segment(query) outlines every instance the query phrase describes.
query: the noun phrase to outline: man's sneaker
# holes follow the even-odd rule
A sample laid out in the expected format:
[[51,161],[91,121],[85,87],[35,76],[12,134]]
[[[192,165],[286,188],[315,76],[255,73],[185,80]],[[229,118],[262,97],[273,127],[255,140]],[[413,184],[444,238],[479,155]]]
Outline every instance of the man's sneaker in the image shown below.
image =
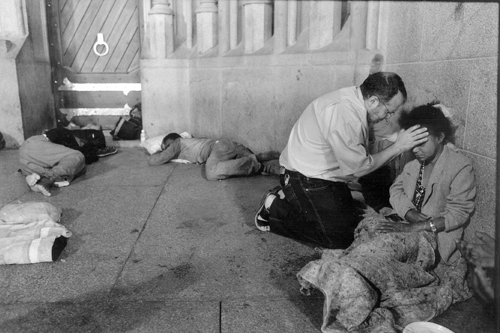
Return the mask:
[[98,149],[97,154],[98,157],[104,157],[115,154],[119,151],[114,147],[104,147],[106,148]]
[[268,223],[269,217],[269,213],[265,206],[266,199],[271,195],[275,195],[277,197],[279,196],[278,193],[281,189],[281,186],[276,186],[276,187],[266,192],[262,199],[261,198],[260,206],[254,218],[254,222],[257,228],[261,231],[265,232],[269,232],[270,230],[269,221]]

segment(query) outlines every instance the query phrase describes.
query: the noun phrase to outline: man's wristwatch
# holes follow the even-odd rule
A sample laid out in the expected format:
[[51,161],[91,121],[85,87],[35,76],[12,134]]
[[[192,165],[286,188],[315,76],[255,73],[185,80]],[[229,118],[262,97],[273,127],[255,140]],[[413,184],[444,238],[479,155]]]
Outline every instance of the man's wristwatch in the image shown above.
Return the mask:
[[430,228],[433,233],[436,233],[437,231],[437,229],[433,221],[431,220],[430,219],[429,224]]

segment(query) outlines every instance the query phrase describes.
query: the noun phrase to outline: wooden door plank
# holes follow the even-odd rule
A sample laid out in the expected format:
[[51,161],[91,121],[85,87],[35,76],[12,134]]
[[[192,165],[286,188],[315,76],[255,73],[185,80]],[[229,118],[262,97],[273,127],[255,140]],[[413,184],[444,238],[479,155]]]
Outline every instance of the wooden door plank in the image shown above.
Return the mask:
[[107,64],[112,58],[113,60],[113,55],[120,39],[125,29],[130,21],[133,20],[137,21],[137,0],[128,0],[126,6],[121,14],[119,19],[108,38],[108,43],[110,50],[110,57],[100,57],[97,61],[93,69],[93,72],[104,72]]
[[138,28],[138,26],[135,32],[135,33],[127,47],[121,60],[117,66],[115,70],[115,72],[122,72],[126,73],[131,66],[138,53],[140,48],[140,44],[139,40],[140,32]]
[[65,30],[70,19],[74,12],[74,10],[77,4],[77,2],[73,0],[59,0],[58,3],[58,10],[60,11],[59,18],[60,28],[61,34]]
[[139,43],[138,48],[131,63],[129,67],[126,71],[129,73],[135,70],[138,70],[139,68],[139,64],[141,52],[141,48]]
[[[93,48],[94,45],[97,40],[97,34],[102,33],[102,29],[104,25],[109,13],[113,6],[115,1],[111,0],[107,0],[102,2],[102,6],[101,6],[92,23],[88,30],[88,32],[83,39],[80,49],[73,61],[72,67],[76,72],[81,72],[85,62],[88,57],[89,57],[90,53],[94,53]],[[103,35],[106,41],[107,36]]]
[[[68,48],[71,42],[76,31],[82,20],[91,1],[92,0],[82,0],[78,1],[77,5],[74,9],[73,15],[71,17],[68,23],[66,28],[62,34],[62,48],[63,54],[66,54]],[[72,65],[63,62],[63,65],[68,66]]]
[[[120,19],[121,14],[125,7],[127,2],[123,0],[119,0],[114,3],[105,20],[104,26],[102,27],[100,31],[105,37],[107,41],[114,27]],[[92,72],[96,63],[100,57],[99,57],[92,51],[88,56],[81,68],[81,72],[89,73]],[[101,58],[109,57],[109,54]]]
[[97,0],[91,0],[90,4],[82,18],[81,22],[77,29],[74,33],[74,35],[63,58],[63,62],[68,65],[75,70],[78,71],[79,67],[74,67],[73,64],[75,59],[80,52],[87,54],[89,50],[82,48],[84,39],[88,34],[91,26],[94,21],[97,17],[103,3],[103,1]]
[[[120,64],[120,62],[124,59],[127,50],[130,44],[134,42],[134,36],[138,33],[139,29],[138,24],[138,20],[131,19],[128,23],[120,38],[114,51],[112,56],[106,66],[104,72],[115,72]],[[137,17],[139,11],[135,10],[132,18]]]

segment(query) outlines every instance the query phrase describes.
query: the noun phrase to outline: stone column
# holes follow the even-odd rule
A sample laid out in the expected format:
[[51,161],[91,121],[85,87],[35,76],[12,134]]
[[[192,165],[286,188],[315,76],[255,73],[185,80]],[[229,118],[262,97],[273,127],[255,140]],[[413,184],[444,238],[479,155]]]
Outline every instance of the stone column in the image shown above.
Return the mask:
[[[22,47],[26,42],[29,32],[27,17],[27,9],[25,0],[0,0],[0,7],[0,99],[2,102],[0,109],[1,120],[0,121],[0,130],[6,142],[6,147],[12,148],[20,146],[24,140],[25,132],[25,128],[21,103],[19,80],[19,68],[16,59]],[[30,64],[30,68],[35,64]],[[45,83],[50,85],[50,81]]]
[[309,49],[318,49],[327,45],[332,42],[334,38],[340,31],[341,20],[342,2],[338,1],[310,1],[309,37]]
[[26,8],[26,3],[22,0],[2,0],[0,12],[0,58],[11,59],[15,59],[26,39],[28,35],[28,26]]
[[274,3],[274,53],[279,53],[283,52],[286,48],[287,44],[287,37],[288,5],[286,0],[275,0]]
[[220,19],[219,26],[219,54],[221,55],[229,51],[230,47],[230,0],[219,0],[219,21]]
[[173,20],[174,12],[169,6],[168,0],[152,0],[152,7],[148,14],[148,25],[147,32],[149,44],[149,57],[157,59],[164,59],[173,54],[174,48],[174,29]]
[[350,48],[353,50],[365,49],[366,45],[367,23],[368,2],[360,1],[350,1],[351,6],[350,17],[351,15],[350,38]]
[[288,42],[288,46],[294,45],[296,43],[297,39],[297,0],[289,0],[288,3],[288,32],[287,36]]
[[230,48],[233,49],[237,47],[238,41],[238,1],[230,1]]
[[206,52],[216,46],[218,41],[218,10],[216,4],[216,0],[201,0],[200,7],[196,10],[197,20],[197,39],[198,53],[202,54]]
[[272,4],[272,0],[248,0],[243,3],[244,13],[244,47],[245,53],[252,53],[262,48],[267,40],[271,39],[272,33],[272,18],[273,20]]
[[192,2],[190,1],[185,1],[184,4],[184,12],[186,23],[186,44],[188,48],[192,48],[193,46],[193,13]]

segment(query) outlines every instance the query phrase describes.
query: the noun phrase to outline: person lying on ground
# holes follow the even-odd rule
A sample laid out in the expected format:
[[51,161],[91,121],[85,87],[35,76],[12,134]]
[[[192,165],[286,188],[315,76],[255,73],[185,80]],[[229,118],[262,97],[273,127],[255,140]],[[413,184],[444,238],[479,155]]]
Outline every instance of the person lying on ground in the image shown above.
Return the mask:
[[256,227],[262,231],[268,231],[294,239],[329,248],[346,248],[352,243],[354,230],[361,219],[356,209],[357,203],[353,198],[349,183],[378,169],[399,155],[426,141],[427,131],[418,125],[399,132],[394,144],[375,154],[368,154],[370,125],[386,120],[401,109],[407,98],[407,93],[403,81],[397,74],[388,72],[378,72],[368,76],[361,85],[343,88],[320,97],[309,104],[292,128],[287,144],[280,157],[280,163],[283,168],[280,177],[280,185],[264,194],[254,220]]
[[429,140],[411,149],[416,159],[406,164],[390,189],[390,202],[392,206],[366,214],[356,229],[353,243],[345,251],[325,250],[321,259],[310,263],[298,273],[299,281],[304,288],[308,289],[312,286],[325,292],[325,309],[324,326],[337,326],[346,331],[357,330],[394,332],[414,321],[427,321],[446,310],[451,304],[469,299],[472,295],[467,282],[467,263],[458,250],[454,239],[460,239],[473,211],[476,192],[475,178],[471,162],[452,145],[454,128],[451,122],[437,106],[429,104],[414,108],[409,114],[403,113],[401,117],[401,126],[406,129],[418,125],[427,128]]
[[279,152],[271,151],[255,154],[248,148],[238,143],[225,139],[213,139],[183,138],[177,133],[170,133],[164,137],[160,151],[148,156],[148,164],[152,166],[166,163],[174,159],[186,160],[192,163],[205,164],[205,172],[207,180],[222,180],[229,177],[240,176],[246,176],[262,174],[279,174]]
[[76,137],[71,130],[65,129],[52,129],[46,131],[41,135],[36,135],[31,137],[24,141],[19,150],[20,171],[25,177],[26,182],[32,191],[39,192],[46,196],[51,196],[51,187],[62,187],[67,186],[77,177],[83,175],[86,171],[85,164],[90,164],[96,161],[101,157],[108,156],[116,153],[118,151],[113,147],[105,147],[98,133],[88,132],[79,133],[80,138]]

